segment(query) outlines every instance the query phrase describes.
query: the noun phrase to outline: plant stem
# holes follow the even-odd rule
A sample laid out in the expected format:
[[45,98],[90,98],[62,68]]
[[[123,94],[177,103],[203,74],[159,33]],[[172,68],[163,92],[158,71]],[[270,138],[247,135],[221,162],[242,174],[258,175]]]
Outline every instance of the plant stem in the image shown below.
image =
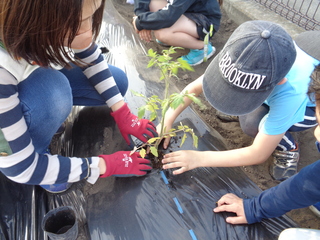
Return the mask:
[[[160,139],[156,141],[155,146],[158,150],[158,147],[162,139],[163,134],[164,130],[164,125],[165,115],[170,105],[170,101],[165,107],[162,112],[161,120]],[[168,99],[169,91],[169,80],[171,76],[170,72],[168,77],[166,73],[164,73],[164,70],[161,69],[161,72],[162,70],[164,77],[165,75],[164,81],[165,79],[165,94],[164,99]],[[165,71],[167,72],[169,71],[167,70]]]

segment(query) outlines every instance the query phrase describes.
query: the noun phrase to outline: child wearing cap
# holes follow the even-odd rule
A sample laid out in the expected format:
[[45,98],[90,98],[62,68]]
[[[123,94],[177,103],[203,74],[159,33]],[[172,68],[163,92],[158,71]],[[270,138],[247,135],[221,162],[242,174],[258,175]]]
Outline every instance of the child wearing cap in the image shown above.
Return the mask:
[[[248,199],[242,199],[231,193],[225,195],[217,202],[217,206],[214,210],[215,213],[226,211],[236,213],[237,216],[231,216],[226,218],[226,222],[233,224],[254,223],[259,222],[263,219],[281,216],[292,209],[303,208],[316,203],[320,201],[320,160],[304,168],[297,174],[274,187],[264,191],[254,198]],[[316,94],[315,95],[317,107],[316,112],[318,123],[320,123],[320,78],[315,78],[310,87],[310,93]],[[318,124],[315,130],[314,134],[317,140],[318,151],[320,151],[319,145],[320,137],[320,128]],[[317,231],[319,232],[311,231],[312,239],[319,239],[314,236],[320,236],[320,230]],[[311,239],[311,234],[309,238],[302,238],[305,239]],[[289,237],[288,239],[294,239]]]
[[[208,67],[204,75],[188,85],[184,90],[197,95],[204,92],[206,98],[213,107],[226,114],[239,116],[240,123],[244,132],[255,138],[251,146],[225,151],[178,151],[167,154],[163,160],[164,169],[178,168],[172,174],[179,174],[198,167],[230,167],[260,164],[267,160],[273,152],[275,162],[271,168],[271,175],[278,180],[285,180],[296,173],[299,156],[298,146],[288,131],[299,131],[313,127],[317,125],[314,104],[308,97],[307,92],[311,74],[316,66],[320,63],[320,55],[318,50],[313,51],[305,50],[305,40],[315,49],[319,44],[319,37],[312,38],[308,35],[300,35],[295,43],[286,31],[279,25],[265,21],[249,21],[240,25],[230,37],[223,49],[215,58]],[[164,123],[169,130],[177,116],[192,102],[185,98],[185,104],[175,110],[170,109],[167,113]],[[164,148],[168,147],[169,139],[167,138],[164,143]]]

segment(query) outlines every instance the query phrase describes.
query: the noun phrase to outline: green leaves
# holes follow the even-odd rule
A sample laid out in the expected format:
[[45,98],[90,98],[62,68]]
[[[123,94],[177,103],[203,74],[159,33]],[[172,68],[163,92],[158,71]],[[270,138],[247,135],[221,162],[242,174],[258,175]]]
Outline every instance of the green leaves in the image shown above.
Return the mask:
[[192,132],[193,133],[192,136],[193,140],[193,144],[195,148],[198,148],[198,139],[197,135]]
[[189,65],[187,61],[182,59],[183,58],[178,58],[177,61],[178,61],[180,65],[183,70],[192,71],[194,71],[193,67]]
[[158,157],[158,150],[155,146],[151,146],[150,149],[151,153],[155,156]]
[[184,104],[184,99],[185,95],[181,93],[179,94],[180,93],[175,93],[171,95],[171,98],[170,107],[174,109],[178,108],[179,106]]
[[180,47],[171,47],[162,51],[162,54],[158,54],[157,52],[152,49],[148,49],[148,56],[151,58],[147,66],[149,68],[155,65],[159,68],[161,73],[160,80],[170,81],[168,80],[173,76],[177,78],[177,74],[179,70],[179,69],[191,71],[195,71],[194,70],[186,61],[179,58],[176,60],[172,60],[172,59],[171,55],[175,53],[176,53],[176,49],[184,49]]
[[[153,143],[157,140],[161,138],[158,137],[156,138],[152,138],[148,140],[147,145],[149,146],[149,150],[154,156],[158,157],[158,152],[157,147],[156,147],[153,145],[151,144]],[[141,148],[140,152],[139,152],[141,157],[144,158],[146,156],[147,152],[148,151],[144,148]]]
[[141,157],[144,158],[145,158],[146,154],[146,150],[143,148],[141,148],[140,152],[139,152]]
[[203,61],[206,62],[207,60],[208,45],[209,41],[209,36],[212,37],[214,28],[212,23],[210,26],[209,32],[206,32],[206,34],[204,40],[204,48],[205,52],[204,53],[204,57]]
[[159,110],[161,110],[161,118],[160,122],[161,126],[159,137],[149,139],[146,143],[132,151],[136,151],[140,149],[140,156],[145,157],[147,153],[146,147],[154,156],[158,157],[158,147],[162,139],[168,137],[173,137],[177,135],[177,132],[184,131],[181,141],[181,147],[187,138],[187,133],[192,135],[194,147],[198,147],[198,137],[194,134],[193,129],[181,124],[177,129],[165,129],[164,123],[164,119],[169,108],[175,109],[184,104],[184,99],[188,98],[197,104],[201,106],[201,101],[196,97],[194,93],[190,94],[187,91],[183,93],[174,93],[169,95],[170,78],[174,77],[178,79],[178,73],[179,69],[193,71],[193,69],[186,61],[179,58],[176,60],[171,60],[173,59],[171,55],[175,53],[177,49],[184,49],[179,47],[171,47],[162,51],[162,55],[151,49],[148,50],[148,56],[151,58],[146,68],[157,67],[160,71],[160,75],[159,80],[165,80],[165,88],[164,99],[160,99],[156,94],[148,98],[142,94],[132,91],[135,96],[144,98],[146,104],[138,108],[138,116],[141,120],[148,111],[150,114],[149,118],[151,122],[158,117]]

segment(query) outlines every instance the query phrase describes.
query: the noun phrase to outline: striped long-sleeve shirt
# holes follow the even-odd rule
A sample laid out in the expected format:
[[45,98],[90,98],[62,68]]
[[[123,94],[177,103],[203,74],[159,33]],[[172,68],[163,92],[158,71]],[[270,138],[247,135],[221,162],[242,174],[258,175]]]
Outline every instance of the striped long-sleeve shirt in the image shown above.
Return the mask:
[[[33,145],[21,107],[18,95],[18,83],[24,79],[18,79],[17,75],[8,68],[4,62],[0,59],[0,161],[0,171],[13,181],[26,184],[39,185],[69,182],[76,182],[87,177],[87,182],[95,183],[99,176],[99,170],[98,165],[99,161],[98,157],[79,158],[75,157],[66,157],[58,155],[42,154],[37,153]],[[76,57],[90,64],[82,70],[89,80],[106,101],[107,106],[111,106],[115,103],[123,99],[110,72],[108,65],[101,54],[100,50],[95,43],[89,48],[75,53]],[[26,63],[22,62],[16,62],[16,68],[26,69]],[[2,56],[4,51],[1,48]],[[19,74],[23,76],[26,74]]]

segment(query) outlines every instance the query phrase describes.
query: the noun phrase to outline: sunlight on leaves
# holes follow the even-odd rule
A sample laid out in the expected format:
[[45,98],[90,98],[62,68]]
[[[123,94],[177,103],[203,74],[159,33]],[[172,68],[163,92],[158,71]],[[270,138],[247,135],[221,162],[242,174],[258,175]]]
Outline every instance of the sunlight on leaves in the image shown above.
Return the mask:
[[143,158],[145,158],[146,155],[146,151],[143,147],[140,151],[140,156]]
[[157,148],[152,146],[151,148],[150,146],[150,150],[153,155],[157,157],[158,157],[158,149]]
[[198,148],[198,136],[197,135],[193,133],[192,135],[193,141],[193,146],[196,148]]
[[174,77],[179,80],[178,76],[177,76],[179,69],[186,71],[194,71],[194,69],[184,60],[180,58],[173,60],[172,54],[176,53],[176,49],[184,49],[180,47],[169,47],[171,48],[162,50],[162,55],[151,49],[148,50],[148,55],[150,58],[147,68],[156,67],[160,70],[159,81],[164,80],[165,84],[164,95],[163,99],[156,95],[152,95],[151,97],[147,97],[142,94],[132,91],[134,95],[144,98],[146,104],[138,109],[138,116],[141,120],[148,111],[150,121],[154,120],[158,117],[158,113],[161,112],[159,137],[149,139],[148,141],[138,148],[134,148],[134,152],[140,149],[140,154],[143,158],[147,154],[145,149],[148,147],[150,151],[154,156],[158,157],[158,147],[162,139],[168,137],[175,137],[179,131],[183,131],[183,136],[181,140],[181,147],[187,138],[187,133],[191,134],[195,145],[197,145],[198,139],[195,135],[192,129],[185,125],[180,124],[177,129],[171,128],[168,133],[165,125],[164,127],[166,113],[170,108],[175,109],[184,104],[184,100],[188,98],[196,104],[201,105],[201,101],[196,97],[194,93],[190,94],[187,91],[183,93],[174,93],[169,96],[170,79]]
[[181,146],[182,146],[187,138],[187,136],[184,132],[182,139],[181,140]]

